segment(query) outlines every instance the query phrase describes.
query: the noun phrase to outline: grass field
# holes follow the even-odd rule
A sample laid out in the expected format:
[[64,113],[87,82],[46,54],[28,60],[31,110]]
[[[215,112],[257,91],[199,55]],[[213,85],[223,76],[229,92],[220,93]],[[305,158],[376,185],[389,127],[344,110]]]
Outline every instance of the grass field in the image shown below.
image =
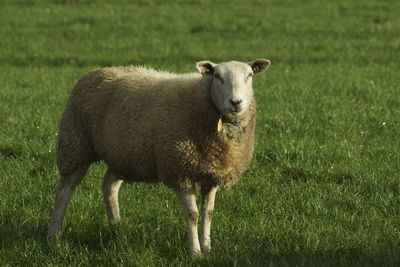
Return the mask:
[[[129,1],[83,0],[79,1],[0,0],[0,266],[85,266],[92,265],[151,266],[209,266],[280,266],[284,265],[323,266],[394,266],[400,264],[400,96],[399,92],[400,36],[400,2],[371,0],[359,1],[291,1],[287,0],[229,1],[193,0],[167,1],[155,0]],[[213,252],[193,262],[188,256],[184,221],[173,192],[162,185],[129,184],[122,187],[120,197],[122,220],[118,226],[111,226],[105,217],[100,184],[105,169],[103,164],[94,166],[73,196],[67,213],[63,238],[50,247],[45,240],[54,196],[54,186],[58,180],[54,153],[57,125],[70,89],[80,76],[94,68],[115,65],[139,64],[177,72],[192,72],[196,61],[208,59],[217,62],[235,59],[246,61],[260,57],[271,59],[273,65],[266,74],[255,78],[254,85],[258,106],[256,151],[251,167],[238,185],[231,189],[223,189],[217,194],[215,215],[212,227]]]

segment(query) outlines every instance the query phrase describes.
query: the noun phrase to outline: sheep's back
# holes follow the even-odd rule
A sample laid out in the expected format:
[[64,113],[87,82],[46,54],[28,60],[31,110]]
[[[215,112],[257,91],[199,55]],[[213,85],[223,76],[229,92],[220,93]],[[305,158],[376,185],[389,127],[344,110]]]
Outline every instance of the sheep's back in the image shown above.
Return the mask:
[[71,97],[76,107],[80,110],[81,116],[88,128],[88,133],[98,157],[106,162],[116,172],[127,178],[135,180],[157,181],[154,155],[151,150],[154,130],[154,109],[158,104],[162,91],[158,85],[164,81],[167,75],[155,76],[155,72],[151,72],[146,75],[141,69],[131,68],[111,68],[97,70],[89,74],[79,82],[73,91]]

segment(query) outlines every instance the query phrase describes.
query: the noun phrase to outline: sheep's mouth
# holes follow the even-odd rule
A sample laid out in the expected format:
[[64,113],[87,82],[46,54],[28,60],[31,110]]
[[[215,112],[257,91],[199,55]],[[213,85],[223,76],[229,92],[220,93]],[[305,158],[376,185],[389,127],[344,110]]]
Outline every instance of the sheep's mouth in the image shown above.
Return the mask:
[[230,113],[234,114],[238,114],[241,113],[242,109],[241,107],[234,107],[230,109]]
[[245,111],[241,108],[235,109],[235,108],[226,109],[224,113],[223,111],[223,116],[231,120],[235,120],[234,121],[242,119],[244,112]]

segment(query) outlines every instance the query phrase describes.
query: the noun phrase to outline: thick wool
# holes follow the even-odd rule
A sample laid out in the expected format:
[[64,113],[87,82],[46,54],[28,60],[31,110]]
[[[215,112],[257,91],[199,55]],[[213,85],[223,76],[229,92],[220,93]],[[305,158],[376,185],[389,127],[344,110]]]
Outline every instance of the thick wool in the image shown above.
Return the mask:
[[256,108],[254,99],[239,126],[222,118],[223,124],[222,131],[218,132],[217,127],[220,115],[211,98],[211,90],[212,76],[203,76],[197,73],[187,74],[176,74],[157,71],[141,67],[121,67],[100,69],[90,72],[79,80],[73,89],[69,98],[60,124],[57,148],[57,163],[61,175],[65,176],[81,165],[88,165],[96,161],[103,160],[114,174],[126,181],[161,182],[175,190],[189,190],[195,182],[208,183],[221,186],[233,186],[246,169],[251,159],[253,152]]

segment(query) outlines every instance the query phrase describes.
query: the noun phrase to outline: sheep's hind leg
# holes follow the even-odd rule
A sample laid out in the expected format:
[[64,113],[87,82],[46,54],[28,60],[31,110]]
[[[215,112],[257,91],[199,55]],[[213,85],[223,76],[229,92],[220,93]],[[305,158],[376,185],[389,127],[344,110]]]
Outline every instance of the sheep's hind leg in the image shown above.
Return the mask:
[[201,230],[202,228],[200,239],[200,243],[202,252],[209,252],[211,249],[211,243],[210,232],[211,222],[213,214],[214,206],[215,195],[218,189],[217,185],[216,187],[209,184],[202,184],[201,189],[202,204],[201,207]]
[[51,223],[47,237],[49,241],[54,240],[57,236],[61,234],[63,221],[66,210],[68,204],[72,194],[77,186],[82,180],[87,171],[89,164],[84,164],[82,165],[78,165],[75,170],[66,175],[62,175],[56,189],[56,195],[53,213],[52,212]]
[[121,185],[123,182],[123,180],[114,175],[110,170],[111,169],[108,169],[104,177],[103,184],[102,189],[103,187],[104,204],[105,202],[106,211],[108,218],[114,222],[118,222],[120,219],[118,196],[119,189]]
[[187,191],[176,191],[177,197],[182,207],[184,213],[185,219],[187,226],[189,245],[189,249],[192,257],[196,257],[201,255],[200,243],[199,242],[197,229],[198,219],[199,215],[198,210],[196,203],[196,198],[194,190],[186,192]]

